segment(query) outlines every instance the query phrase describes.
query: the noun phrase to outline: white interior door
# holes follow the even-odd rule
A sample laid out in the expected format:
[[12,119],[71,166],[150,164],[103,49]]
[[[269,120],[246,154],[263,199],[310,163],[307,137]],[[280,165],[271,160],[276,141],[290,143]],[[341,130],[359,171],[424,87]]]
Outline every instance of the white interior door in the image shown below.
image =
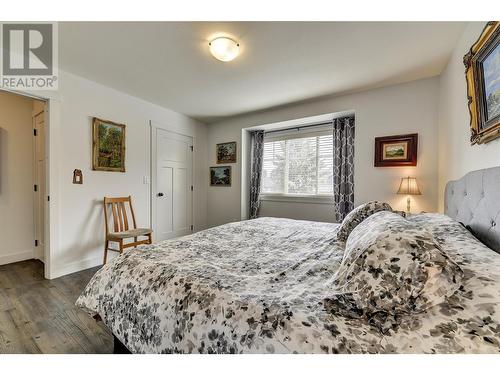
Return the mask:
[[193,141],[191,137],[170,132],[156,127],[155,133],[156,153],[156,176],[153,188],[153,197],[155,229],[155,239],[159,241],[192,233],[192,167]]
[[35,236],[35,252],[34,257],[43,261],[44,261],[45,235],[45,194],[46,190],[45,181],[46,156],[45,147],[45,113],[42,111],[34,116],[33,120],[34,134],[34,182],[35,186],[34,197],[34,214]]

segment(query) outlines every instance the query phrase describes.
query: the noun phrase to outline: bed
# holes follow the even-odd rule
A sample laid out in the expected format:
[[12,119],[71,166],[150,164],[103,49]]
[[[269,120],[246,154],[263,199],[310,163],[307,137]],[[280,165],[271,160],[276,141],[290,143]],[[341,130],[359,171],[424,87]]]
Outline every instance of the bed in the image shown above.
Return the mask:
[[338,224],[271,218],[262,218],[223,225],[180,238],[142,247],[119,256],[98,271],[77,301],[77,305],[103,320],[123,347],[133,353],[500,353],[500,255],[493,250],[500,251],[496,220],[500,220],[500,168],[473,172],[458,181],[450,182],[446,189],[445,215],[428,213],[411,216],[408,220],[430,231],[441,248],[463,271],[462,286],[444,302],[420,313],[399,317],[396,323],[384,331],[364,319],[334,314],[325,304],[331,296],[331,282],[342,260],[345,246],[337,240]]

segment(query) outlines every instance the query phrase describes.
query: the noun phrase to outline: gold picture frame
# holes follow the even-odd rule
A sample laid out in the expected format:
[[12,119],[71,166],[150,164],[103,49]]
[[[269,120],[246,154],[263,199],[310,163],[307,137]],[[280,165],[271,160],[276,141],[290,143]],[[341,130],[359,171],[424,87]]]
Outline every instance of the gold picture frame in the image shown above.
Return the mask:
[[232,141],[228,142],[220,143],[216,144],[216,163],[218,164],[237,163],[237,141]]
[[210,167],[210,186],[225,187],[231,187],[232,183],[232,170],[231,166],[221,166],[217,165],[219,166],[214,166]]
[[110,121],[101,119],[94,117],[92,123],[93,144],[92,153],[92,169],[98,171],[125,172],[125,133],[126,125],[117,123]]
[[493,86],[488,94],[489,88],[494,81],[489,78],[492,74],[498,78],[497,72],[499,68],[496,64],[488,62],[488,59],[493,60],[500,51],[500,21],[489,21],[479,38],[464,57],[463,61],[466,69],[465,73],[466,77],[467,85],[468,106],[470,115],[470,120],[471,136],[470,141],[472,145],[477,144],[481,144],[489,142],[500,136],[500,89],[496,89],[497,86]]

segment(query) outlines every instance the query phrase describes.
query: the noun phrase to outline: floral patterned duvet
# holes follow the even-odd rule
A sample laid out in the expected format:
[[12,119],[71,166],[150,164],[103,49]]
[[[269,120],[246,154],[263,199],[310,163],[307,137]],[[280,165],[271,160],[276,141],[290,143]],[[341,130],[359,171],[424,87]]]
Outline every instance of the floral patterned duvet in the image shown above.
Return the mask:
[[94,315],[98,314],[118,339],[134,353],[500,353],[500,255],[484,246],[456,221],[440,214],[423,214],[410,218],[431,231],[443,249],[464,271],[463,286],[445,302],[422,313],[399,317],[396,326],[383,333],[363,319],[350,319],[330,313],[323,302],[331,296],[332,279],[342,259],[344,246],[336,240],[337,224],[267,218],[227,224],[184,237],[138,248],[118,257],[97,272],[77,301],[77,305]]

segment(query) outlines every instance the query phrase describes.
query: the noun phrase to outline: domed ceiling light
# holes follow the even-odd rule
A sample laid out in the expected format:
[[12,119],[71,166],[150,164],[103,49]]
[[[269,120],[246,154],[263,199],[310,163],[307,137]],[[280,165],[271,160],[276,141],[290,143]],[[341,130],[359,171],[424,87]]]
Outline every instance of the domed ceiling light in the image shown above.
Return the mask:
[[213,56],[217,59],[224,62],[232,61],[238,56],[239,52],[239,44],[232,39],[225,37],[219,37],[212,40],[209,44],[210,51]]

